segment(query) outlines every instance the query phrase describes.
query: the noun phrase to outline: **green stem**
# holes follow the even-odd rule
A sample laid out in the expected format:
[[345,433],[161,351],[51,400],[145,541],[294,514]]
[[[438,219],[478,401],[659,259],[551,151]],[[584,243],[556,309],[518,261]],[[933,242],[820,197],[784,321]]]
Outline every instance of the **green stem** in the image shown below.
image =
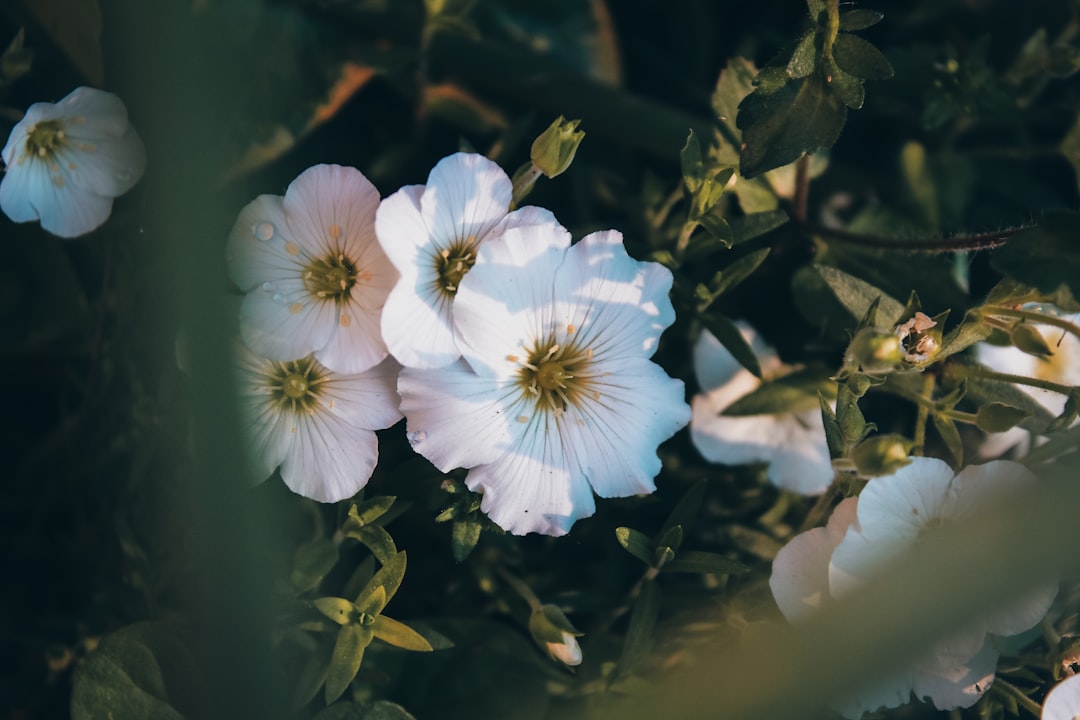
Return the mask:
[[527,602],[531,610],[536,611],[540,610],[542,605],[535,593],[521,580],[510,573],[499,565],[495,565],[495,570],[515,591],[521,597]]
[[1016,318],[1038,324],[1044,324],[1060,328],[1080,339],[1080,326],[1059,317],[1033,311],[1001,306],[985,306],[977,310],[980,315],[1002,316]]
[[[919,404],[918,406],[914,437],[915,446],[912,453],[919,456],[923,455],[923,449],[925,445],[926,431],[927,422],[929,418],[930,409],[927,405]],[[934,374],[929,372],[924,374],[922,392],[922,397],[931,401],[936,381],[936,378]]]
[[676,243],[675,252],[675,258],[680,261],[688,246],[692,235],[694,231],[697,227],[697,223],[688,220],[683,226]]
[[1000,692],[1010,696],[1021,706],[1036,718],[1040,718],[1042,711],[1041,706],[1029,698],[1018,688],[1000,677],[995,679],[993,687],[998,688]]
[[825,237],[837,242],[900,251],[942,253],[989,249],[1003,245],[1015,234],[1031,229],[1032,226],[1024,226],[987,233],[968,235],[960,235],[949,238],[908,238],[875,236],[801,222],[801,227],[804,232]]
[[957,364],[949,370],[967,377],[975,377],[995,381],[1024,385],[1054,392],[1068,396],[1073,391],[1072,387],[1050,381],[1019,375],[999,372],[972,365]]
[[797,223],[804,224],[807,218],[809,185],[809,155],[803,154],[796,163],[796,171],[795,190],[793,202],[793,216]]
[[833,45],[838,35],[840,23],[839,18],[839,0],[828,0],[826,5],[827,19],[826,33],[823,44],[823,54],[827,57],[831,57]]

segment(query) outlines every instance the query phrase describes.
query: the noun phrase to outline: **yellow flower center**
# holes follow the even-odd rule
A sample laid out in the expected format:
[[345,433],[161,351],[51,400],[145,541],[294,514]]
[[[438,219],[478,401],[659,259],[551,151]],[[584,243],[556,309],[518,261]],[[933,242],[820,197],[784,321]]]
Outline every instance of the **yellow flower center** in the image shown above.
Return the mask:
[[435,260],[435,267],[437,276],[436,285],[441,292],[451,297],[456,294],[462,278],[472,268],[476,261],[476,236],[470,236],[463,240],[455,241],[449,248],[442,250]]
[[65,144],[66,136],[60,121],[54,120],[37,122],[30,131],[27,138],[26,151],[29,156],[45,159],[51,158]]
[[313,260],[304,268],[303,277],[305,286],[311,294],[321,299],[332,300],[342,303],[346,302],[349,298],[358,278],[363,278],[363,274],[359,272],[355,264],[342,254],[338,254],[319,259]]
[[553,413],[558,416],[572,407],[580,407],[587,396],[597,400],[601,395],[594,388],[596,374],[593,368],[593,350],[581,346],[572,335],[572,326],[561,344],[557,342],[554,334],[534,343],[526,352],[524,362],[513,355],[507,359],[521,363],[515,382],[527,397],[533,399],[537,410]]
[[327,372],[315,360],[312,355],[299,360],[287,362],[271,362],[263,376],[273,404],[279,410],[296,414],[306,414],[313,411],[327,377]]

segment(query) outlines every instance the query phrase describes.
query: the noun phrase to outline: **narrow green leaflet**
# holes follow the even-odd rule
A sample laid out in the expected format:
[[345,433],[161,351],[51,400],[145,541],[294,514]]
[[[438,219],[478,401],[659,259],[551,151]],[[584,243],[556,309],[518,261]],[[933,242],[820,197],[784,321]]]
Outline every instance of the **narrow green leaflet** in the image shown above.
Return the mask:
[[312,605],[321,613],[332,621],[340,625],[343,625],[353,621],[357,613],[357,609],[355,605],[347,599],[335,597],[323,597],[312,600]]
[[980,406],[976,414],[976,425],[985,432],[995,433],[1006,431],[1016,426],[1028,417],[1028,413],[1020,409],[1001,403],[995,402]]
[[839,33],[833,45],[833,56],[836,62],[842,70],[856,77],[868,80],[884,80],[892,77],[894,73],[892,66],[881,52],[870,43],[857,36],[847,33]]
[[690,486],[668,516],[658,535],[662,537],[672,528],[677,527],[688,529],[692,526],[697,517],[703,503],[708,484],[706,480],[699,480]]
[[377,496],[361,503],[350,507],[348,515],[349,520],[353,521],[357,526],[363,526],[374,521],[386,513],[397,499],[393,496]]
[[866,9],[853,9],[841,13],[840,18],[840,30],[847,32],[857,31],[865,29],[877,24],[884,19],[884,15],[877,11]]
[[835,268],[816,264],[813,269],[829,287],[835,296],[856,319],[863,317],[874,300],[880,297],[877,318],[883,328],[899,321],[904,310],[904,305],[874,286],[866,282]]
[[790,218],[787,212],[783,210],[771,210],[760,212],[754,212],[731,220],[730,224],[733,236],[733,245],[738,245],[766,234],[788,222]]
[[627,527],[618,527],[615,531],[616,538],[620,544],[625,549],[632,555],[648,565],[652,566],[653,558],[653,543],[645,534]]
[[381,615],[376,617],[370,629],[375,637],[393,646],[408,650],[424,652],[429,652],[433,650],[432,646],[423,636],[403,623],[385,616]]
[[390,561],[397,553],[396,545],[388,532],[381,525],[364,525],[359,527],[352,527],[346,530],[344,534],[349,537],[358,541],[367,547],[378,560],[379,562],[384,564]]
[[760,365],[750,346],[734,323],[725,316],[714,313],[703,315],[702,320],[706,327],[736,359],[744,367],[760,378],[762,374]]
[[390,600],[396,592],[403,579],[406,567],[406,553],[402,550],[392,557],[366,584],[357,597],[358,603],[379,587],[383,587],[386,594],[386,603]]
[[653,637],[661,603],[661,590],[654,582],[646,582],[634,603],[621,655],[618,663],[616,675],[620,677],[630,674],[648,654],[653,644]]
[[761,264],[769,254],[771,248],[764,248],[752,252],[740,258],[722,271],[717,282],[711,288],[715,296],[720,296],[737,286],[749,277]]
[[801,369],[761,385],[754,390],[738,399],[724,410],[722,414],[726,416],[743,416],[785,413],[796,413],[817,408],[819,403],[818,397],[822,392],[835,395],[835,384],[830,385],[828,370],[819,366]]
[[481,532],[481,521],[474,516],[468,516],[462,519],[455,520],[452,525],[451,539],[452,543],[452,552],[456,562],[463,562],[469,555],[478,543]]
[[334,702],[342,695],[352,682],[360,668],[365,650],[372,640],[373,634],[371,627],[357,624],[348,624],[340,629],[333,651],[325,687],[325,699],[327,704]]

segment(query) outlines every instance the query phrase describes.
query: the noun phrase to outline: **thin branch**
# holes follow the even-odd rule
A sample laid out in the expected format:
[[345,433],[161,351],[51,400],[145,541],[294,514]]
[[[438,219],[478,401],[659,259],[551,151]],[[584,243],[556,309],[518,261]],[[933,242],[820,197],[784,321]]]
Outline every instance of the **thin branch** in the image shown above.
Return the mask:
[[916,252],[940,253],[991,249],[1003,245],[1013,236],[1023,231],[1031,229],[1035,226],[1022,226],[991,232],[940,238],[906,238],[877,236],[801,222],[801,227],[805,232],[822,236],[838,242],[876,248]]

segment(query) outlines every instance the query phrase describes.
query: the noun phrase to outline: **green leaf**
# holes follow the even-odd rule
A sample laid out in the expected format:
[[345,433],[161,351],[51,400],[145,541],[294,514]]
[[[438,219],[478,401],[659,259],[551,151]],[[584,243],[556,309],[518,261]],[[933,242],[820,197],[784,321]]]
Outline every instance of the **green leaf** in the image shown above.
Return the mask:
[[952,458],[954,467],[961,467],[963,460],[963,444],[954,422],[948,417],[936,413],[932,415],[934,425],[938,433],[944,442]]
[[714,295],[718,297],[729,291],[744,281],[756,270],[770,253],[770,248],[764,248],[752,252],[740,258],[722,271],[719,281],[714,284],[711,289]]
[[761,370],[759,363],[751,348],[736,325],[726,317],[722,315],[713,313],[702,316],[702,320],[706,327],[736,359],[744,367],[760,378]]
[[966,385],[967,389],[966,400],[976,406],[993,402],[1000,402],[1024,411],[1030,416],[1019,424],[1032,432],[1044,433],[1053,417],[1050,412],[1030,395],[1011,383],[977,377],[967,377]]
[[816,66],[817,52],[817,33],[815,28],[805,34],[796,47],[786,67],[788,75],[794,78],[803,78],[812,73]]
[[359,526],[364,526],[374,521],[387,512],[396,500],[395,496],[378,496],[362,502],[358,505],[351,506],[348,513],[348,518],[354,523]]
[[820,391],[818,396],[826,437],[831,459],[842,457],[845,453],[845,442],[836,415],[830,402]]
[[944,337],[941,349],[936,359],[940,360],[955,354],[989,337],[993,329],[974,316],[970,319],[966,318]]
[[799,413],[819,407],[818,396],[829,381],[827,371],[819,367],[807,367],[765,383],[728,406],[721,414],[725,416],[738,416],[769,415],[781,413]]
[[343,590],[343,596],[356,598],[362,589],[372,577],[374,573],[375,558],[369,555],[365,560],[358,565],[352,573]]
[[867,9],[853,9],[841,13],[840,18],[840,30],[848,32],[862,30],[877,24],[884,19],[884,15],[876,11]]
[[616,538],[620,544],[629,553],[643,562],[647,565],[651,566],[653,561],[653,544],[649,538],[644,534],[628,527],[618,527],[615,531]]
[[648,654],[653,644],[653,637],[661,603],[661,591],[655,582],[646,582],[634,603],[616,672],[617,676],[625,676],[633,672],[640,663]]
[[338,634],[332,654],[325,687],[325,699],[327,704],[332,703],[342,695],[352,682],[358,672],[366,648],[371,642],[373,635],[371,627],[357,624],[350,624],[342,627]]
[[684,550],[678,553],[674,560],[664,566],[663,571],[668,572],[691,573],[709,573],[721,575],[740,574],[748,572],[750,568],[743,564],[718,554],[709,552]]
[[333,597],[323,597],[312,600],[312,605],[321,613],[332,621],[340,625],[344,625],[353,621],[358,611],[356,605],[348,600],[343,598]]
[[861,79],[842,70],[832,58],[826,58],[823,63],[825,71],[825,78],[829,88],[848,108],[859,110],[863,105],[865,98],[865,90]]
[[904,305],[871,284],[835,268],[822,265],[813,265],[813,269],[829,287],[835,296],[856,319],[863,317],[875,299],[880,298],[878,308],[878,320],[885,319],[884,327],[891,326],[900,320],[904,309]]
[[[357,605],[362,604],[363,600],[378,587],[383,587],[386,593],[386,603],[390,600],[396,592],[402,581],[405,573],[407,560],[405,551],[400,551],[391,558],[366,584],[357,597]],[[380,607],[376,612],[382,611]]]
[[1042,358],[1048,358],[1054,353],[1051,349],[1040,332],[1031,326],[1026,324],[1018,324],[1013,330],[1011,334],[1011,339],[1014,345],[1023,352]]
[[293,689],[292,704],[292,709],[297,712],[313,699],[325,682],[329,671],[331,647],[330,642],[322,642],[312,651],[299,676]]
[[767,171],[793,162],[804,154],[831,147],[837,141],[846,119],[846,108],[840,97],[830,91],[820,73],[814,73],[804,79],[790,81],[775,92],[767,95],[760,87],[740,103],[737,125],[743,131],[740,170],[742,177],[751,178]]
[[1052,433],[1062,431],[1071,426],[1080,414],[1080,388],[1074,388],[1067,397],[1062,413],[1047,426],[1047,432]]
[[1001,403],[995,402],[980,406],[976,414],[976,425],[985,432],[991,433],[1004,432],[1016,426],[1029,417],[1028,413],[1020,409]]
[[894,71],[890,63],[876,47],[867,41],[857,36],[847,33],[838,33],[832,49],[834,58],[840,69],[857,77],[868,80],[882,80],[890,78],[894,75]]
[[162,623],[139,623],[109,634],[75,671],[72,688],[71,713],[72,720],[97,720],[102,717],[117,720],[183,720],[185,716],[206,717],[205,699],[202,694],[205,683],[200,666],[195,657],[169,626]]
[[367,547],[383,565],[387,563],[397,552],[396,546],[391,536],[381,525],[364,525],[359,527],[354,527],[345,531],[345,536],[355,539]]
[[429,652],[433,650],[432,645],[420,634],[403,623],[380,614],[374,621],[371,627],[372,632],[375,637],[393,646],[412,651]]
[[475,517],[470,516],[454,521],[452,526],[451,547],[453,556],[456,562],[463,562],[469,555],[478,543],[481,533],[481,522]]
[[701,187],[705,178],[700,143],[693,130],[690,131],[685,144],[680,153],[680,161],[684,183],[688,191],[692,194],[696,194]]
[[695,521],[703,503],[708,483],[703,479],[696,482],[685,492],[666,519],[657,537],[664,537],[672,527],[679,527],[689,529]]
[[297,548],[293,557],[293,565],[290,577],[290,583],[297,592],[302,593],[317,586],[336,564],[339,557],[338,545],[325,538],[319,538],[311,542],[306,543]]
[[730,223],[733,236],[733,245],[738,245],[766,234],[788,222],[790,217],[785,210],[771,210],[763,212],[755,212],[733,219]]
[[711,211],[695,219],[707,232],[712,238],[718,241],[728,248],[732,247],[733,241],[733,231],[725,218],[719,212]]
[[1006,245],[991,251],[991,265],[1002,274],[1016,281],[1036,288],[1045,293],[1054,293],[1063,285],[1068,287],[1074,297],[1080,297],[1080,214],[1069,211],[1056,210],[1045,213],[1038,227],[1021,232],[1012,237]]
[[683,526],[679,525],[674,525],[667,528],[661,532],[655,544],[656,548],[653,554],[654,558],[652,565],[659,567],[660,565],[659,558],[667,553],[663,551],[670,549],[673,554],[679,550],[685,534]]

